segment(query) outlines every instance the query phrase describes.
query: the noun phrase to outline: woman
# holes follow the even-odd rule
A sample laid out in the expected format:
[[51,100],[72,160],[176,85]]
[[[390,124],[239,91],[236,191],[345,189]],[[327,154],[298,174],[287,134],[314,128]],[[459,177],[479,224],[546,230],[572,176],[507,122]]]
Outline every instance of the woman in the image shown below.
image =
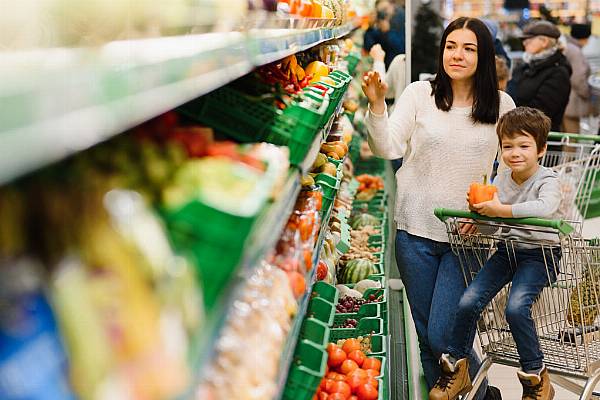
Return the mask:
[[[479,19],[459,18],[451,23],[442,34],[437,75],[433,82],[422,81],[409,84],[398,100],[389,121],[384,99],[386,87],[376,72],[369,72],[364,78],[363,89],[369,101],[369,111],[366,117],[369,143],[374,154],[387,159],[404,158],[404,163],[396,174],[397,188],[395,219],[397,226],[396,257],[401,277],[404,283],[419,340],[422,366],[430,390],[440,375],[438,360],[448,342],[458,301],[464,290],[465,285],[458,259],[451,251],[445,227],[433,214],[434,207],[466,209],[465,192],[472,181],[480,181],[484,174],[490,174],[498,146],[495,127],[500,115],[513,108],[515,104],[506,93],[499,92],[495,68],[494,46],[489,30]],[[480,362],[473,356],[471,362],[471,375],[477,371]]]
[[511,81],[509,82],[507,90],[514,100],[517,106],[529,106],[543,111],[551,120],[551,131],[560,131],[564,113],[569,100],[571,68],[569,63],[563,54],[558,39],[561,34],[557,27],[549,21],[534,21],[526,26],[521,37],[525,51],[523,58],[524,63],[514,69]]

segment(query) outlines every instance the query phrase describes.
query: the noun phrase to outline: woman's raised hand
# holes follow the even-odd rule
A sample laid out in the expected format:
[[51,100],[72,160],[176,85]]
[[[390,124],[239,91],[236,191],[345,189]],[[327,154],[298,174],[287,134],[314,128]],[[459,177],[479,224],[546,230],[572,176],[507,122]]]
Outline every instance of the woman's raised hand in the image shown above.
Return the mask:
[[363,76],[362,89],[369,101],[371,110],[375,113],[380,114],[385,111],[385,97],[388,87],[386,83],[382,81],[378,72],[370,71]]

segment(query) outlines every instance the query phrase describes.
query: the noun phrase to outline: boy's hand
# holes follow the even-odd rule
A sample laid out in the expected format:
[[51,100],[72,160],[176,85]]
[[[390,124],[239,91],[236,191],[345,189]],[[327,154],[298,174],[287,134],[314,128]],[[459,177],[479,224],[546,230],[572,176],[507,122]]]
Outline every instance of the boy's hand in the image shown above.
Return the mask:
[[469,208],[473,211],[485,216],[491,217],[512,218],[512,206],[503,204],[499,200],[496,192],[492,200],[475,204]]

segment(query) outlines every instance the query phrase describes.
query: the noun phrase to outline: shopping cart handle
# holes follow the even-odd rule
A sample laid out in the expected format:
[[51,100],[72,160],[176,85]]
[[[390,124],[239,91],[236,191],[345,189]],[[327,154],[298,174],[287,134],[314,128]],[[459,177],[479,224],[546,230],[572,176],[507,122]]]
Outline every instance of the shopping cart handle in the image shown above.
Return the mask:
[[548,136],[549,139],[560,140],[565,140],[563,139],[572,140],[570,139],[577,140],[592,141],[596,142],[600,142],[600,135],[585,135],[569,133],[554,132],[550,132]]
[[574,229],[571,225],[562,220],[553,220],[537,218],[496,218],[484,216],[473,212],[461,210],[456,210],[441,208],[436,208],[434,211],[435,216],[442,221],[452,217],[459,218],[464,218],[481,220],[499,222],[510,224],[519,224],[542,227],[553,228],[566,235],[571,233]]

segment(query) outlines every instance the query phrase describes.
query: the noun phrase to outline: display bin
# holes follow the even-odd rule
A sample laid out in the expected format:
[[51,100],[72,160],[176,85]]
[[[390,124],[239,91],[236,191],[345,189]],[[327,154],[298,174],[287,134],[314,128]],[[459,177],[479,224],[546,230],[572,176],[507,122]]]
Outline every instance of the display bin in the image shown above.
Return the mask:
[[367,356],[386,356],[387,352],[387,336],[381,335],[371,335],[370,340],[371,338],[371,352]]
[[207,125],[234,138],[243,143],[261,141],[290,147],[290,164],[298,165],[303,161],[321,127],[326,112],[329,106],[330,99],[325,95],[320,108],[316,110],[297,102],[292,102],[284,110],[280,110],[274,106],[257,101],[251,100],[241,92],[226,86],[181,106],[178,110],[190,119]]
[[[385,288],[386,286],[386,279],[384,274],[372,274],[374,275],[369,275],[366,279],[372,280],[375,281],[380,282],[381,286],[381,288]],[[355,284],[345,284],[345,286],[346,286],[353,289],[355,286]]]
[[348,85],[346,82],[333,79],[333,83],[328,83],[321,81],[315,82],[314,86],[321,89],[326,88],[333,88],[333,93],[330,94],[329,104],[327,109],[326,114],[329,117],[334,114],[342,98],[346,91]]
[[310,300],[307,311],[306,316],[308,318],[313,318],[320,321],[330,328],[333,325],[335,312],[335,304],[328,301],[322,297],[315,297]]
[[356,338],[360,336],[377,335],[383,335],[383,322],[381,318],[362,318],[359,322],[356,328],[332,328],[330,331],[330,341],[335,342],[341,339]]
[[296,348],[294,356],[289,372],[287,381],[282,398],[286,400],[311,400],[325,374],[327,362],[327,352],[317,345],[306,340],[300,340]]
[[348,64],[348,70],[351,75],[355,75],[354,74],[359,63],[361,59],[360,55],[359,55],[355,53],[349,53],[345,58]]
[[381,305],[374,303],[368,303],[361,306],[358,312],[354,313],[335,313],[333,323],[333,329],[340,329],[334,327],[343,323],[348,319],[354,319],[358,322],[364,318],[381,318]]
[[321,298],[327,301],[333,305],[337,304],[339,296],[339,291],[333,286],[327,283],[322,281],[317,281],[313,286],[313,290],[312,295],[313,299],[316,298]]
[[305,318],[302,324],[299,337],[306,340],[310,341],[316,344],[325,348],[329,342],[330,332],[329,326],[322,322],[316,319],[312,318]]
[[216,209],[197,201],[193,201],[176,210],[163,209],[159,210],[165,224],[168,236],[175,250],[180,253],[192,256],[197,273],[202,282],[211,282],[203,288],[205,306],[210,310],[220,291],[229,280],[233,271],[240,261],[243,252],[245,241],[260,213],[249,217],[233,215]]

